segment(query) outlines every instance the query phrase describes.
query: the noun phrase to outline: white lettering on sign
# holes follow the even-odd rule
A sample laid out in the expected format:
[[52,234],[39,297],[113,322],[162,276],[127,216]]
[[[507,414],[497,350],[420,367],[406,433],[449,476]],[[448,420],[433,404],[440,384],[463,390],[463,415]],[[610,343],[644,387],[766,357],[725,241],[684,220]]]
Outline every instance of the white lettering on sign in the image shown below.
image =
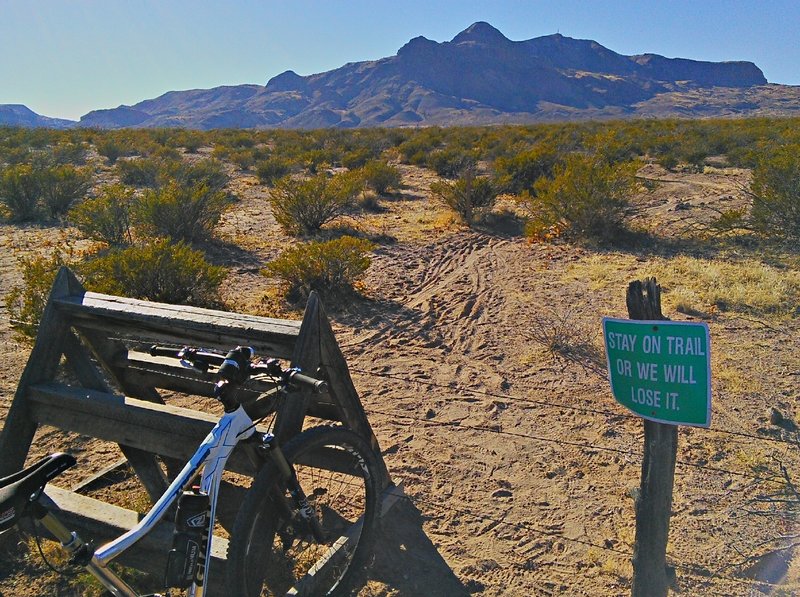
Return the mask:
[[673,365],[663,364],[664,379],[668,382],[693,385],[697,383],[694,377],[694,369],[692,366],[680,365]]
[[658,381],[657,372],[657,364],[653,363],[646,363],[636,362],[637,367],[638,377],[641,380]]
[[612,332],[608,335],[608,339],[610,348],[615,349],[632,352],[634,351],[637,338],[636,334],[628,334]]
[[662,396],[664,400],[663,408],[679,411],[680,409],[677,404],[678,393],[674,392],[664,392],[657,390],[646,388],[635,388],[631,387],[631,403],[657,408],[662,407]]
[[706,356],[703,346],[701,338],[688,338],[667,336],[668,346],[668,354],[683,355]]
[[645,335],[643,338],[642,348],[645,353],[650,354],[661,354],[661,338],[657,336]]

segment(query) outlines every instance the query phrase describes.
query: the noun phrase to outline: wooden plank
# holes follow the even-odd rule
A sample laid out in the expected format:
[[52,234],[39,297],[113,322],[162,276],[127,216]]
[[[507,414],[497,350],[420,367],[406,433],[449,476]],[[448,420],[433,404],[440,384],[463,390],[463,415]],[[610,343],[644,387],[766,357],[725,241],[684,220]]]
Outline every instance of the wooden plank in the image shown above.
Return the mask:
[[100,330],[113,330],[115,334],[136,339],[147,338],[154,341],[177,345],[213,346],[224,350],[239,345],[253,346],[258,354],[268,355],[287,359],[291,357],[301,324],[295,321],[267,318],[181,305],[171,305],[87,292],[81,296],[62,296],[57,302],[59,311],[73,318],[81,325]]
[[[123,393],[132,397],[157,403],[164,404],[163,398],[155,387],[146,383],[139,383],[124,378],[123,370],[114,364],[117,360],[126,358],[129,353],[129,349],[120,339],[104,335],[94,330],[76,327],[88,346],[104,369]],[[137,474],[147,489],[151,499],[156,500],[163,492],[168,484],[167,479],[154,457],[150,457],[150,464],[146,455],[131,454],[131,463],[136,469]],[[183,466],[183,462],[174,459],[164,458],[169,478],[174,478],[179,473]],[[123,451],[127,455],[126,449],[120,446]],[[160,487],[163,482],[164,486]]]
[[[164,405],[123,396],[53,383],[31,386],[29,393],[31,413],[37,423],[57,426],[63,429],[136,448],[183,461],[187,461],[218,420],[216,416],[170,405]],[[236,448],[227,466],[229,470],[252,476],[256,472],[255,467],[241,448]]]
[[[173,359],[161,357],[152,357],[148,354],[131,350],[127,358],[119,358],[115,364],[119,369],[122,380],[144,385],[150,384],[158,388],[182,392],[202,396],[211,396],[214,378],[213,373],[203,373],[195,369],[183,367]],[[266,379],[252,379],[239,389],[239,397],[249,415],[255,420],[273,413],[277,407],[276,401],[268,399],[276,390],[275,383]],[[314,395],[309,404],[306,414],[325,420],[340,421],[338,407],[331,401],[329,396]],[[293,401],[299,393],[292,393],[287,400]],[[262,398],[257,405],[252,404],[257,398]]]
[[83,288],[71,272],[63,266],[57,275],[41,319],[36,341],[20,380],[7,416],[0,438],[0,452],[3,456],[0,462],[0,476],[6,476],[23,468],[36,428],[36,424],[30,413],[27,397],[27,390],[30,385],[53,379],[59,364],[69,326],[66,320],[56,308],[55,303],[58,299],[82,292]]
[[[119,536],[137,524],[141,517],[138,513],[49,485],[42,499],[47,507],[56,509],[56,515],[69,529],[77,531],[84,540],[91,540],[98,546]],[[172,544],[174,525],[171,521],[161,521],[155,529],[117,559],[119,563],[163,577],[166,567],[166,556]],[[224,574],[228,545],[228,540],[215,535],[212,541],[211,584],[212,594],[224,595]]]

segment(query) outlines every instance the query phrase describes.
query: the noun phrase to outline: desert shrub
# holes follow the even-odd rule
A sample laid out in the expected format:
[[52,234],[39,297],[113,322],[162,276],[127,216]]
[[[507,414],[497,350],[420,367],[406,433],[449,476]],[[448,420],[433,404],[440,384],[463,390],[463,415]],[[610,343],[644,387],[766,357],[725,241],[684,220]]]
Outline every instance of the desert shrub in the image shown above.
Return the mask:
[[291,300],[305,299],[313,289],[327,297],[341,295],[353,289],[354,285],[365,273],[371,262],[370,252],[374,246],[368,241],[347,236],[321,242],[310,242],[287,249],[275,260],[269,263],[265,269],[265,274],[279,278],[284,283],[287,296]]
[[44,309],[56,276],[61,266],[66,264],[66,259],[61,252],[56,251],[49,255],[36,255],[30,258],[22,258],[19,263],[22,277],[22,285],[12,287],[10,291],[5,298],[5,304],[15,330],[15,334],[19,340],[35,338]]
[[430,189],[432,196],[440,201],[455,212],[468,226],[472,225],[476,220],[490,211],[494,205],[498,193],[495,183],[487,176],[476,176],[473,169],[469,169],[455,181],[441,181],[431,184]]
[[500,187],[506,192],[517,194],[531,190],[538,179],[542,177],[552,177],[554,168],[562,158],[560,151],[554,144],[542,142],[535,145],[531,148],[520,152],[510,157],[500,157],[495,161],[494,166]]
[[177,161],[181,159],[181,153],[177,148],[170,146],[159,146],[149,153],[150,157],[165,161]]
[[780,240],[795,241],[800,240],[800,153],[800,145],[791,145],[780,148],[761,160],[753,171],[753,177],[750,189],[753,201],[750,217],[750,224],[755,231],[765,236],[770,236]]
[[437,150],[428,155],[426,161],[426,165],[434,170],[438,175],[448,178],[456,178],[469,169],[474,169],[477,163],[475,156],[471,153],[457,148],[449,148],[442,150]]
[[641,131],[634,131],[629,128],[626,130],[622,127],[630,127],[633,125],[618,125],[612,124],[603,126],[599,131],[585,140],[584,145],[589,151],[599,156],[608,163],[618,163],[629,162],[643,153],[638,141],[642,136]]
[[277,180],[287,175],[291,172],[292,166],[291,162],[279,157],[270,157],[261,161],[256,164],[256,174],[262,184],[271,185]]
[[398,188],[401,184],[402,180],[400,171],[396,167],[381,161],[375,160],[365,164],[361,169],[365,184],[379,195],[384,195],[388,190]]
[[120,184],[116,184],[104,188],[98,197],[86,200],[72,208],[69,213],[69,220],[82,234],[88,238],[106,243],[111,246],[119,246],[131,243],[131,218],[130,213],[134,195],[133,190]]
[[228,203],[226,196],[223,192],[211,189],[205,184],[196,184],[192,186],[181,185],[173,182],[157,189],[147,191],[142,198],[133,204],[133,221],[144,234],[159,237],[164,237],[191,242],[209,238],[214,227],[218,222]]
[[55,165],[70,164],[77,166],[83,166],[86,162],[86,145],[79,143],[60,143],[51,148],[51,160]]
[[337,158],[336,152],[330,149],[312,149],[301,154],[299,158],[304,167],[310,174],[315,175],[330,166],[334,164]]
[[179,138],[179,145],[183,147],[187,153],[197,153],[198,149],[204,145],[204,137],[199,133],[188,131],[183,131]]
[[315,233],[326,223],[343,214],[353,205],[358,189],[357,181],[346,173],[331,176],[320,174],[309,178],[301,179],[286,176],[277,181],[269,196],[274,217],[278,223],[287,233],[295,235]]
[[369,162],[377,157],[380,152],[370,147],[358,147],[344,154],[341,161],[343,166],[349,169],[354,169],[363,167]]
[[239,167],[240,170],[247,171],[255,165],[255,155],[253,149],[237,149],[229,153],[228,159]]
[[169,161],[163,162],[158,175],[157,184],[164,186],[173,182],[184,187],[193,187],[199,185],[205,185],[210,191],[221,191],[229,181],[229,177],[222,163],[213,159],[206,159],[193,164],[180,161]]
[[415,131],[410,138],[400,143],[397,147],[405,163],[420,165],[425,163],[428,155],[435,149],[441,145],[442,137],[441,129],[434,127],[427,128]]
[[36,219],[39,213],[39,201],[41,190],[41,178],[38,172],[29,164],[18,164],[4,169],[0,174],[0,201],[2,205],[5,217],[12,222],[22,222]]
[[129,159],[117,161],[115,167],[122,183],[129,185],[149,187],[155,187],[162,164],[161,160],[149,157],[145,158],[141,157],[139,158]]
[[96,149],[99,155],[106,157],[110,165],[114,165],[119,157],[127,154],[128,152],[126,147],[113,138],[107,136],[101,140],[96,145]]
[[664,168],[669,171],[674,171],[679,161],[675,153],[671,151],[664,153],[655,161]]
[[233,148],[250,148],[254,147],[256,142],[253,134],[247,131],[237,131],[233,136],[228,139],[228,145]]
[[534,186],[535,194],[529,194],[528,199],[531,215],[528,225],[528,234],[535,238],[545,238],[554,234],[562,234],[569,237],[607,241],[613,240],[624,231],[624,220],[629,204],[629,198],[636,189],[635,177],[636,167],[634,163],[613,165],[596,156],[574,154],[567,157],[563,165],[556,167],[553,179],[541,177]]
[[201,251],[193,250],[182,242],[174,243],[169,239],[161,239],[142,246],[133,246],[122,249],[114,249],[84,263],[80,269],[85,278],[87,287],[94,291],[153,301],[177,304],[189,304],[197,306],[215,306],[219,303],[218,289],[225,276],[225,269],[208,263]]
[[4,148],[0,149],[0,162],[4,162],[8,165],[14,165],[28,163],[30,159],[31,152],[26,147],[14,147],[12,148]]
[[91,175],[88,170],[76,168],[66,164],[41,170],[38,174],[39,182],[40,201],[43,209],[47,215],[53,218],[64,215],[73,203],[84,196],[91,185]]
[[564,359],[580,363],[601,373],[603,365],[603,356],[593,340],[594,333],[593,324],[585,321],[578,312],[571,308],[563,309],[551,308],[540,314],[535,315],[528,332],[532,340],[543,347],[552,357]]

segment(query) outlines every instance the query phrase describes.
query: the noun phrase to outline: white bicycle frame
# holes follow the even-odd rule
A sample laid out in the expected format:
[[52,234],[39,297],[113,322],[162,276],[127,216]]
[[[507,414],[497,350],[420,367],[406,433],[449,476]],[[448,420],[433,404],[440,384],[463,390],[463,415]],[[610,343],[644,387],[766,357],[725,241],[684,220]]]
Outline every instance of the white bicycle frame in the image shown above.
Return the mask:
[[148,534],[163,517],[202,467],[201,490],[209,495],[210,502],[209,537],[207,543],[204,562],[199,573],[202,585],[193,583],[187,592],[190,597],[203,597],[208,584],[212,542],[217,500],[222,474],[228,459],[237,443],[253,434],[255,430],[252,420],[240,405],[234,412],[225,413],[159,500],[134,528],[96,550],[91,561],[86,567],[115,597],[137,597],[137,593],[108,568],[108,564]]

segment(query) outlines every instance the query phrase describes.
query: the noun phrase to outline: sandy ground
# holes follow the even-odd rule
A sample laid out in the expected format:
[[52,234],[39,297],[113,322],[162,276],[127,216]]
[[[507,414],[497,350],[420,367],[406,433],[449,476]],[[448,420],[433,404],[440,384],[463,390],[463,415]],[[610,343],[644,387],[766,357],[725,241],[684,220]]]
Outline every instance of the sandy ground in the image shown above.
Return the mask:
[[[348,226],[380,241],[363,287],[364,297],[345,305],[328,305],[336,333],[395,482],[402,483],[406,496],[389,516],[364,595],[617,595],[629,593],[634,532],[634,497],[639,486],[643,425],[611,399],[600,343],[600,317],[624,317],[627,282],[651,275],[651,265],[674,250],[667,243],[599,254],[573,245],[528,244],[512,216],[497,216],[493,227],[477,230],[460,229],[426,196],[432,173],[404,166],[405,190],[380,201],[386,211],[351,221]],[[777,457],[797,470],[796,448],[767,440],[781,435],[767,420],[770,406],[792,419],[798,414],[798,318],[773,321],[714,312],[706,315],[714,343],[713,368],[726,374],[715,386],[712,430],[681,428],[668,560],[676,567],[676,589],[687,595],[793,594],[797,587],[797,566],[790,561],[750,560],[751,554],[764,552],[763,540],[796,531],[794,522],[756,516],[751,501],[759,492],[753,462]],[[267,191],[250,176],[237,174],[231,188],[241,199],[225,216],[209,255],[232,269],[224,296],[236,310],[273,314],[274,301],[262,298],[273,286],[258,270],[288,242],[275,225],[265,199]],[[704,219],[703,206],[742,202],[746,171],[716,170],[700,174],[666,172],[649,165],[639,174],[663,182],[642,198],[637,223],[674,234],[687,226],[687,218]],[[43,428],[31,456],[57,449],[77,453],[81,470],[58,480],[67,487],[120,458],[116,446]],[[72,236],[58,228],[0,226],[0,281],[4,295],[18,278],[17,258]],[[33,582],[35,556],[17,560],[4,553],[0,576],[2,597],[76,593],[47,579]],[[12,341],[7,314],[0,311],[0,418],[4,418],[28,350]],[[542,338],[561,324],[572,360],[543,347]],[[667,299],[664,314],[673,319],[692,319],[671,309]],[[757,584],[753,577],[784,587]]]

